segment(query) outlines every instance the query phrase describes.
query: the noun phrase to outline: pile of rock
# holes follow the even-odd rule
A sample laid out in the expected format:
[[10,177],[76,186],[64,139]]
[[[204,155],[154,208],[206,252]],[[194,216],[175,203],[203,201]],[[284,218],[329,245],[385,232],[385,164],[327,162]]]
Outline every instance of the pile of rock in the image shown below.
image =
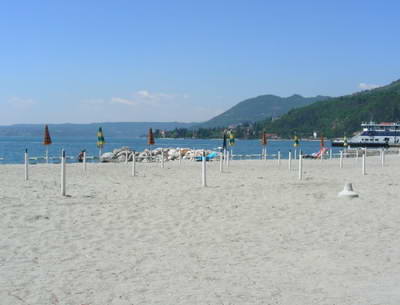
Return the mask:
[[127,158],[129,162],[133,160],[133,156],[135,156],[137,162],[150,162],[159,161],[163,157],[165,161],[169,161],[178,160],[182,157],[182,160],[193,160],[197,157],[202,156],[204,150],[206,155],[210,154],[213,151],[209,150],[195,149],[195,150],[188,148],[157,148],[153,150],[146,149],[142,152],[135,151],[127,147],[122,147],[109,152],[103,153],[100,158],[100,162],[125,162]]

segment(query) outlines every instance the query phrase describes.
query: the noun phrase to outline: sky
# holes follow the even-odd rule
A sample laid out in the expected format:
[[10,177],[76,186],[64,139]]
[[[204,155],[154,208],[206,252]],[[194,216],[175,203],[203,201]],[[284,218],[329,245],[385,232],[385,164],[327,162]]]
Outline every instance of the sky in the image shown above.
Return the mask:
[[177,121],[186,122],[205,121],[219,114],[245,99],[264,94],[313,96],[320,95],[339,96],[387,84],[400,78],[400,17],[400,1],[337,0],[330,1],[208,0],[147,0],[80,1],[72,0],[26,0],[14,1],[0,0],[0,125],[23,123],[73,123],[139,121]]

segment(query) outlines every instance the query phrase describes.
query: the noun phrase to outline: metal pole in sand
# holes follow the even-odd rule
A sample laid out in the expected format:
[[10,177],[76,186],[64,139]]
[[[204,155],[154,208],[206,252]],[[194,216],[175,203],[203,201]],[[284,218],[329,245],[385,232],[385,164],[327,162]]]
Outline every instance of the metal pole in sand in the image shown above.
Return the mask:
[[382,167],[384,167],[385,161],[385,152],[383,148],[381,151],[381,163]]
[[28,170],[29,159],[28,150],[26,149],[24,154],[25,166],[25,180],[26,182],[29,178],[28,173],[29,175]]
[[161,168],[164,168],[164,151],[165,150],[161,149]]
[[289,150],[288,157],[288,168],[290,172],[291,170],[291,161],[292,155],[291,150]]
[[343,151],[340,151],[340,168],[343,168]]
[[226,158],[226,149],[223,149],[223,156],[224,164],[225,166],[227,161]]
[[226,157],[227,157],[226,160],[226,164],[229,169],[230,161],[230,154],[228,149],[227,151],[226,154],[227,152]]
[[294,149],[294,158],[296,161],[297,157],[297,149]]
[[48,148],[46,145],[46,153],[45,157],[46,159],[46,163],[49,163],[49,157]]
[[128,164],[128,151],[126,151],[126,155],[125,164]]
[[359,151],[357,148],[356,150],[356,162],[358,162],[359,155]]
[[280,166],[281,160],[281,153],[279,149],[278,152],[278,157],[277,155],[278,159],[278,166]]
[[329,158],[331,161],[332,157],[332,149],[330,149],[329,154]]
[[61,195],[64,196],[66,195],[66,167],[65,162],[66,164],[66,157],[65,152],[66,151],[62,150],[61,163]]
[[83,168],[86,173],[87,166],[86,168],[86,151],[84,151],[83,154],[83,161],[82,159],[83,163]]
[[206,160],[205,153],[203,150],[202,157],[202,187],[206,187],[207,186],[206,181]]
[[362,175],[366,175],[366,155],[365,152],[362,156]]
[[179,150],[179,165],[181,165],[182,161],[182,152],[180,148]]
[[302,170],[303,160],[301,159],[303,159],[301,154],[299,154],[299,174],[298,172],[299,176],[299,180],[302,180],[302,173],[303,175]]
[[219,162],[220,164],[219,163],[220,167],[220,171],[222,174],[223,170],[223,152],[220,153],[220,158]]
[[132,165],[132,170],[131,174],[133,177],[136,176],[136,161],[135,152],[133,152]]

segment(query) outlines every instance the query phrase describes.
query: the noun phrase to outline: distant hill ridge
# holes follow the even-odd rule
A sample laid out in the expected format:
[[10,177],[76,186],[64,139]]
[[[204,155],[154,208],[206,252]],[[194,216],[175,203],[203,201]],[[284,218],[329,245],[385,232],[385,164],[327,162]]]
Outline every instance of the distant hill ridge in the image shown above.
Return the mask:
[[223,113],[205,122],[199,124],[197,127],[205,128],[220,127],[225,127],[242,123],[259,121],[267,118],[278,117],[286,113],[290,110],[308,105],[318,101],[329,99],[330,97],[325,96],[305,97],[297,94],[287,97],[281,97],[268,94],[244,100]]
[[273,122],[269,121],[265,121],[261,124],[269,132],[277,133],[284,137],[292,136],[295,132],[299,135],[310,136],[315,131],[328,137],[339,137],[345,135],[350,135],[356,131],[360,131],[360,124],[364,121],[368,121],[372,120],[378,122],[389,121],[400,121],[400,79],[386,86],[383,86],[375,89],[363,91],[348,95],[317,102],[313,104],[297,109],[293,109],[279,119]]
[[[117,137],[140,137],[147,133],[148,128],[164,130],[172,130],[178,128],[184,128],[188,129],[193,128],[226,127],[230,125],[259,121],[269,117],[278,117],[286,113],[291,109],[304,106],[305,105],[329,98],[324,96],[308,97],[303,97],[300,95],[296,94],[286,98],[273,95],[262,95],[257,97],[244,100],[223,113],[206,122],[198,123],[164,122],[112,122],[81,124],[66,123],[62,124],[49,124],[50,132],[52,136],[81,136],[83,137],[95,135],[99,126],[103,127],[106,136]],[[0,136],[43,136],[44,124],[18,124],[6,126],[0,126]]]
[[[242,101],[225,112],[208,121],[201,123],[155,122],[131,122],[109,123],[73,124],[49,124],[51,134],[57,136],[93,136],[100,125],[104,128],[106,136],[125,137],[138,137],[147,133],[148,128],[170,130],[178,128],[182,129],[223,127],[246,122],[257,122],[253,136],[258,137],[258,133],[264,130],[270,133],[275,133],[283,137],[291,137],[296,133],[301,136],[309,136],[315,131],[327,137],[335,137],[347,135],[359,130],[361,122],[373,120],[377,122],[386,121],[400,121],[400,79],[386,86],[359,92],[349,95],[333,98],[324,96],[304,97],[296,94],[285,98],[273,95],[263,95]],[[43,136],[43,124],[19,124],[8,126],[0,126],[0,136]],[[281,117],[271,122],[270,117]]]

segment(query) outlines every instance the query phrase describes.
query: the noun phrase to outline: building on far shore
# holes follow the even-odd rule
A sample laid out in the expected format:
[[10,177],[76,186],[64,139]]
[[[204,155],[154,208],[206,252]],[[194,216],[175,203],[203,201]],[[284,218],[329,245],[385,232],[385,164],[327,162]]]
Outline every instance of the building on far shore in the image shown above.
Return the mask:
[[272,133],[266,133],[267,138],[270,139],[279,139],[281,138],[277,136],[279,135]]

